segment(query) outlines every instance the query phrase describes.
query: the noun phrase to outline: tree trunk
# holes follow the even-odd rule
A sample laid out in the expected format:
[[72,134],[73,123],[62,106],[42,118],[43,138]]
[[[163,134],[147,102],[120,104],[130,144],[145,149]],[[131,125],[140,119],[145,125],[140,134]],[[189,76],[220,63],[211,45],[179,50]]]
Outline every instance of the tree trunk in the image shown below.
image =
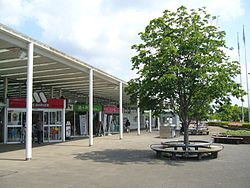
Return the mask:
[[187,149],[189,144],[189,140],[188,127],[188,123],[184,122],[186,123],[183,123],[184,129],[184,139],[185,149]]

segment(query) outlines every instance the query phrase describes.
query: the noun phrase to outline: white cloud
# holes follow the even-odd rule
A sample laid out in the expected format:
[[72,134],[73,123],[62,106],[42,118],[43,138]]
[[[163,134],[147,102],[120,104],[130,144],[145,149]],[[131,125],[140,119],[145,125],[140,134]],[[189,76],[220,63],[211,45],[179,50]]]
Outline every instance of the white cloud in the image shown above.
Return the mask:
[[129,80],[135,73],[130,70],[132,66],[130,60],[132,55],[131,46],[139,41],[138,33],[142,31],[151,19],[162,15],[162,12],[166,9],[174,10],[183,4],[189,8],[197,8],[203,6],[207,6],[209,12],[215,15],[220,15],[221,22],[223,20],[234,19],[242,15],[244,11],[240,0],[212,0],[208,1],[194,0],[181,1],[171,0],[128,0],[124,1],[110,0],[98,0],[90,1],[74,0],[70,1],[66,0],[8,0],[0,0],[0,21],[8,25],[17,27],[22,24],[31,19],[36,21],[35,24],[41,28],[42,38],[38,40],[49,44],[54,47],[60,49],[71,55],[78,57],[90,64],[102,69],[122,79]]
[[0,21],[3,23],[9,24],[17,26],[21,24],[26,18],[23,17],[22,8],[24,6],[26,6],[19,0],[14,0],[10,1],[0,0]]

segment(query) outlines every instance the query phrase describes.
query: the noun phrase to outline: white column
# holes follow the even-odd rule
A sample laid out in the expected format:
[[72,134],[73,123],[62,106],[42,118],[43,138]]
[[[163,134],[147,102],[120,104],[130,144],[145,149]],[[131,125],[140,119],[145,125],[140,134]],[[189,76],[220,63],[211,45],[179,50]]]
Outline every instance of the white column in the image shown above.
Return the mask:
[[157,130],[160,130],[160,117],[157,117]]
[[89,76],[89,146],[92,146],[93,144],[93,69],[90,69]]
[[74,126],[73,134],[75,137],[76,125],[76,113],[74,111],[74,124],[73,128]]
[[99,121],[102,121],[102,111],[100,111],[99,114]]
[[26,106],[26,160],[31,160],[32,158],[32,101],[33,95],[32,97],[33,91],[33,47],[34,49],[33,43],[29,43],[28,48],[28,57],[27,76],[27,87]]
[[7,99],[8,95],[7,97],[8,91],[8,79],[6,76],[4,79],[4,97],[3,95],[4,99],[4,102],[6,106],[5,105],[4,112],[4,143],[7,143],[8,130],[7,129],[7,121],[8,123],[7,118],[8,120],[7,108],[8,104]]
[[64,100],[64,107],[62,111],[62,141],[65,142],[65,129],[66,131],[65,126],[66,126],[65,119],[65,112],[66,104],[66,100]]
[[138,127],[137,128],[137,135],[140,135],[140,114],[139,101],[138,102],[137,115],[138,119],[137,120]]
[[149,131],[151,134],[152,130],[152,110],[149,110]]
[[119,93],[119,107],[120,123],[119,122],[120,126],[120,139],[124,138],[123,137],[123,110],[122,112],[123,106],[122,102],[123,98],[123,94],[122,96],[123,89],[122,82],[120,82]]

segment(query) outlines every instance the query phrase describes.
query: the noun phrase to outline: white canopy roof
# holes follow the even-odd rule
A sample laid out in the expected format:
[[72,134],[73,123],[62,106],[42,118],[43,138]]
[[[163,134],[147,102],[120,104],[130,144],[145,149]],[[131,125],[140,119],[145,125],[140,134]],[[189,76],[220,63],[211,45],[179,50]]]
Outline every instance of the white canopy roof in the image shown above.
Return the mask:
[[[90,69],[93,69],[93,87],[94,97],[98,100],[93,102],[97,103],[102,100],[107,100],[111,102],[119,101],[119,83],[122,82],[125,88],[127,84],[126,82],[88,64],[84,62],[48,46],[29,37],[15,31],[1,24],[0,25],[0,96],[3,96],[3,78],[7,77],[9,81],[8,92],[9,97],[26,97],[27,63],[27,49],[30,42],[34,43],[33,89],[34,91],[39,90],[44,92],[47,96],[51,96],[52,88],[54,92],[54,96],[59,96],[59,92],[61,89],[63,97],[79,101],[84,101],[88,95],[89,85],[89,73]],[[129,103],[129,98],[123,90],[123,103]]]

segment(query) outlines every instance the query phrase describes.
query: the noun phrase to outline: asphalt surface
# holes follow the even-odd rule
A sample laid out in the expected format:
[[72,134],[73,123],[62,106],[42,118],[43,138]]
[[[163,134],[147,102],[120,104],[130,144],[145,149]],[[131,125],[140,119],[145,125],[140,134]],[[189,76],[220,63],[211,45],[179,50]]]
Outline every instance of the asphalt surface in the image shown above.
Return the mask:
[[[94,146],[88,147],[88,139],[75,139],[63,143],[34,145],[33,150],[33,157],[31,161],[25,161],[25,152],[24,145],[6,145],[0,144],[0,188],[84,188],[111,188],[115,187],[120,188],[177,188],[181,187],[190,188],[249,188],[250,186],[250,145],[226,145],[223,151],[219,152],[217,159],[201,160],[172,160],[165,158],[157,159],[155,153],[149,147],[150,144],[157,144],[167,139],[160,139],[158,130],[151,133],[142,131],[140,137],[134,132],[124,134],[124,138],[120,140],[118,135],[107,136],[94,138]],[[200,139],[207,140],[211,139],[211,135],[221,131],[221,129],[212,127],[210,130],[210,135],[196,136],[191,136],[191,139]],[[182,139],[182,137],[176,139]]]

